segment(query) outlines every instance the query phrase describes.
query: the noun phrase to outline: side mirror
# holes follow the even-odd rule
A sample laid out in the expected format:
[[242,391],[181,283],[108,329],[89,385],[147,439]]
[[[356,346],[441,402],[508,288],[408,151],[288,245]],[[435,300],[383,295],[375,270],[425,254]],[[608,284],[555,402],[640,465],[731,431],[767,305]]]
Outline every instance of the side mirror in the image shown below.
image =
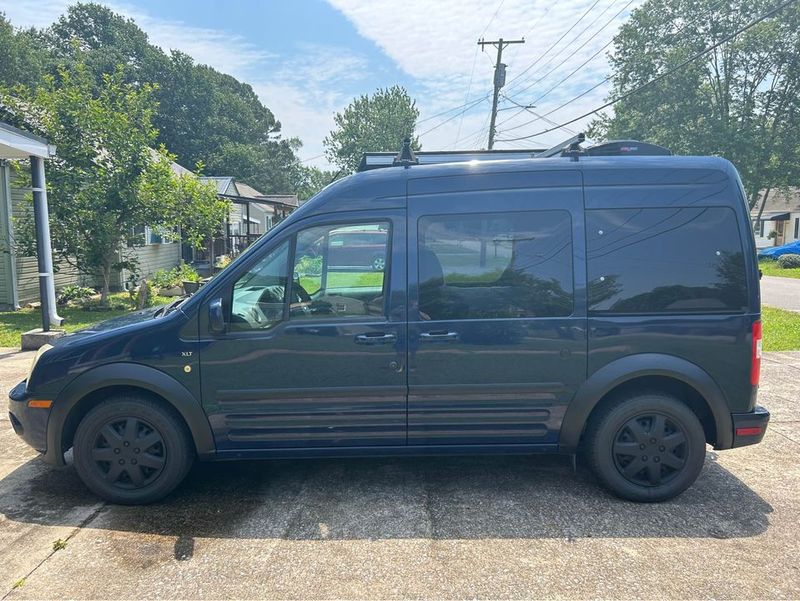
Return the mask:
[[226,330],[226,326],[224,318],[223,306],[221,298],[216,298],[209,303],[208,308],[209,331],[216,334],[224,333]]

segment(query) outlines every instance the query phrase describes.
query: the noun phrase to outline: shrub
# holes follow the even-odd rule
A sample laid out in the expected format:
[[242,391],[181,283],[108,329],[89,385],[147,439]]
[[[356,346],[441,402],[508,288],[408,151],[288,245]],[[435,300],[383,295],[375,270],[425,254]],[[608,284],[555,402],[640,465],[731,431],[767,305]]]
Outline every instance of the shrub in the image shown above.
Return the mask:
[[58,294],[57,300],[57,304],[62,305],[74,300],[82,300],[90,297],[96,294],[94,289],[75,285],[68,285],[61,289]]
[[202,280],[202,278],[196,270],[190,265],[185,263],[180,265],[174,269],[180,283],[185,281],[192,282],[198,282]]
[[295,269],[296,272],[301,275],[320,275],[322,272],[322,256],[313,257],[303,256],[297,263]]
[[169,289],[180,284],[176,273],[174,269],[166,270],[168,269],[160,269],[153,273],[149,280],[149,281],[155,288],[162,289]]
[[778,266],[782,268],[800,268],[800,254],[786,254],[778,257]]

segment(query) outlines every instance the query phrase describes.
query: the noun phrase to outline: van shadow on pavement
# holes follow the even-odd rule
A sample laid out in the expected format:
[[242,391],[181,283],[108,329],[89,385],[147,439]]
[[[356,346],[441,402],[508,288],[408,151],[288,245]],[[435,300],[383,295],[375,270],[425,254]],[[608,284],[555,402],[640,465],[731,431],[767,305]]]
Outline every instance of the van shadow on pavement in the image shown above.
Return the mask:
[[703,473],[693,487],[676,499],[662,504],[638,504],[621,501],[601,490],[585,467],[573,472],[568,458],[556,456],[511,456],[255,461],[197,464],[184,484],[163,502],[145,507],[104,506],[82,486],[73,467],[53,469],[34,458],[0,481],[0,512],[16,522],[76,527],[82,525],[93,506],[101,509],[86,527],[178,537],[174,553],[180,559],[191,555],[194,538],[283,538],[295,540],[428,538],[437,539],[635,537],[737,538],[758,535],[766,530],[772,507],[716,461],[715,453],[708,453]]

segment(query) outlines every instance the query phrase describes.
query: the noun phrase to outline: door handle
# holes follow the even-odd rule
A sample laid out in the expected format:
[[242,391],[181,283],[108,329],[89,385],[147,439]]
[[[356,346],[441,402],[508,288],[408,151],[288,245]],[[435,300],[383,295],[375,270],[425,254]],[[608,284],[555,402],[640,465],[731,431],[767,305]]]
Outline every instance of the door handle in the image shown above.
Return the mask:
[[355,342],[358,344],[375,345],[392,343],[396,341],[396,335],[391,333],[373,333],[369,334],[360,334],[355,336]]
[[441,342],[458,340],[459,336],[458,332],[446,331],[439,331],[435,332],[424,332],[419,335],[422,342]]

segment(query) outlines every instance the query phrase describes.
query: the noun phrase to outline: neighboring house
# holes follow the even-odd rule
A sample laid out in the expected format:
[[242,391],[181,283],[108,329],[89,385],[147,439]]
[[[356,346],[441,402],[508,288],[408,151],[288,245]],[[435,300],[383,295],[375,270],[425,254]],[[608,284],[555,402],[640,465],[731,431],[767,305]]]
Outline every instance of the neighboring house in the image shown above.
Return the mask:
[[[24,186],[22,178],[18,178],[8,162],[0,160],[0,309],[18,308],[39,299],[39,286],[37,258],[33,255],[26,255],[18,245],[15,233],[15,224],[28,213],[32,211],[31,190],[28,182]],[[70,284],[87,284],[89,278],[83,276],[72,266],[62,260],[54,263],[54,281],[56,290]]]
[[[17,176],[9,163],[0,164],[0,246],[0,308],[19,308],[39,299],[38,269],[36,257],[24,253],[15,235],[15,227],[32,210],[31,189],[28,181]],[[144,246],[128,249],[125,254],[137,260],[141,276],[148,277],[160,269],[168,269],[178,265],[181,259],[181,244],[164,238],[156,231],[148,227],[140,230],[145,242]],[[99,282],[93,277],[82,273],[63,259],[55,258],[54,263],[55,272],[54,279],[56,291],[71,284],[99,287]],[[124,269],[111,284],[112,289],[122,289],[131,273]],[[173,172],[179,174],[191,172],[176,163],[172,163]],[[14,303],[14,291],[16,291],[16,303]]]
[[[209,274],[216,257],[225,254],[236,256],[253,241],[284,218],[298,206],[297,195],[264,195],[248,185],[236,182],[233,177],[200,177],[201,181],[212,182],[216,185],[218,195],[232,202],[227,224],[221,224],[220,231],[224,235],[209,242],[206,248],[199,250],[190,248],[152,228],[145,227],[138,231],[144,239],[144,245],[126,250],[120,254],[136,259],[138,265],[138,277],[150,277],[155,271],[171,268],[179,264],[182,259],[192,263]],[[0,308],[17,308],[39,299],[38,269],[35,256],[25,256],[15,242],[14,226],[25,213],[31,211],[31,189],[20,177],[16,179],[9,163],[0,163]],[[55,262],[55,290],[74,284],[98,287],[99,283],[92,277],[82,273],[62,259]],[[111,284],[112,289],[123,289],[131,276],[129,270],[123,270]],[[191,171],[173,162],[172,169],[176,175],[189,174]]]
[[[260,224],[258,233],[251,229],[251,233],[257,233],[262,234],[281,221],[290,213],[299,206],[297,195],[266,195],[246,184],[237,181],[237,186],[242,200],[247,202],[250,206],[250,217],[252,223],[258,222]],[[242,204],[240,207],[242,214],[246,216],[246,207]]]
[[200,251],[185,249],[184,258],[204,268],[218,257],[222,255],[236,256],[261,235],[283,219],[298,206],[297,195],[265,195],[252,187],[229,176],[208,176],[200,179],[216,183],[218,195],[230,201],[231,207],[227,221],[223,228],[224,236],[214,240],[213,246]]
[[793,188],[786,191],[772,191],[769,196],[759,219],[759,203],[751,210],[750,214],[752,219],[757,249],[772,246],[779,246],[793,241],[800,240],[800,188]]

